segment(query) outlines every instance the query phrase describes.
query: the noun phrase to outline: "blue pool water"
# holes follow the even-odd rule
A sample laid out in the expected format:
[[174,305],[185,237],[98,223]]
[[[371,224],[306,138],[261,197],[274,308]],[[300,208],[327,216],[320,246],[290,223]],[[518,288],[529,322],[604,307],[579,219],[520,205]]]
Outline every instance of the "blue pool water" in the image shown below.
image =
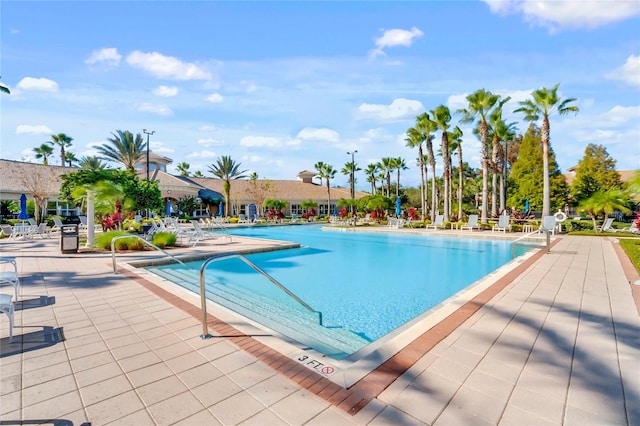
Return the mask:
[[[511,260],[511,242],[503,240],[491,240],[383,233],[323,231],[320,226],[239,227],[228,231],[233,235],[289,241],[300,243],[302,248],[247,255],[246,257],[286,287],[321,314],[326,327],[343,327],[370,341],[376,340],[438,304]],[[229,262],[229,266],[217,261],[208,267],[206,277],[222,283],[245,282],[251,274],[238,263]],[[269,285],[255,286],[257,291],[266,296],[276,287]],[[197,270],[202,262],[195,262],[192,266]],[[179,264],[160,268],[179,268]],[[527,248],[521,248],[517,254],[522,254]]]

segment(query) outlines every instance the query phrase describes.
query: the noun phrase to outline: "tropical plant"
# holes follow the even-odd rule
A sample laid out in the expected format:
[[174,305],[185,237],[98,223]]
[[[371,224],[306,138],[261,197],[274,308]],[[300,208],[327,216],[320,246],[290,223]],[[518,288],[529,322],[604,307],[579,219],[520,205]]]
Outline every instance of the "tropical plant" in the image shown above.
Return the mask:
[[332,165],[326,164],[323,162],[317,162],[314,167],[318,173],[319,180],[325,179],[326,183],[328,198],[328,204],[327,208],[329,209],[328,214],[331,209],[331,204],[330,183],[331,179],[335,178],[336,173],[338,173],[334,169]]
[[4,84],[0,84],[0,92],[3,93],[10,94],[10,90]]
[[64,133],[60,133],[56,135],[51,135],[51,141],[47,142],[54,146],[60,146],[60,152],[61,166],[64,167],[66,166],[66,153],[65,149],[72,145],[73,138],[69,137]]
[[[429,115],[425,112],[417,117],[416,125],[416,129],[422,136],[425,145],[427,160],[431,169],[431,189],[432,193],[430,218],[433,222],[437,211],[438,201],[437,195],[436,176],[435,170],[436,168],[436,162],[433,147],[433,137],[432,133],[436,131],[437,127],[436,123],[430,119]],[[426,164],[425,166],[425,172],[426,170]]]
[[126,169],[132,170],[142,157],[142,153],[146,143],[140,134],[133,135],[130,131],[117,130],[116,133],[112,133],[113,137],[107,139],[110,145],[106,144],[96,148],[99,153],[107,160],[117,162],[123,164]]
[[603,145],[589,144],[585,149],[583,158],[579,161],[571,187],[572,201],[579,204],[583,200],[588,198],[596,192],[617,189],[622,189],[622,182],[619,174],[616,170],[616,162],[608,153],[606,149]]
[[463,114],[462,121],[469,123],[479,119],[479,133],[481,145],[482,171],[482,198],[481,221],[483,224],[488,222],[488,183],[490,156],[489,155],[488,130],[487,119],[492,109],[496,104],[500,97],[484,89],[480,89],[466,97],[469,107],[458,111]]
[[363,170],[359,167],[358,167],[357,163],[351,161],[346,163],[340,172],[344,175],[349,176],[349,186],[350,188],[354,188],[355,184],[355,172]]
[[393,165],[397,172],[396,189],[396,197],[399,196],[400,192],[400,176],[401,170],[408,170],[408,168],[404,159],[400,157],[395,157],[397,158],[393,158]]
[[557,113],[562,116],[572,112],[576,113],[580,110],[576,105],[569,105],[577,100],[574,98],[563,99],[559,97],[557,93],[560,84],[557,84],[550,90],[545,87],[531,92],[532,99],[526,100],[520,103],[521,107],[515,110],[516,113],[523,113],[526,121],[534,122],[542,118],[541,137],[543,149],[543,199],[542,216],[549,215],[550,211],[550,195],[549,162],[550,128],[549,117],[552,113]]
[[377,191],[377,176],[380,172],[378,163],[372,163],[367,165],[365,172],[367,176],[367,182],[371,182],[371,195],[375,195]]
[[189,163],[185,162],[180,162],[182,163],[177,164],[176,168],[180,175],[181,176],[189,176],[190,172],[189,171],[190,166]]
[[84,169],[95,170],[102,170],[107,169],[107,164],[102,161],[99,157],[95,156],[85,156],[80,159],[78,163],[80,167]]
[[177,236],[173,233],[169,232],[155,232],[152,236],[152,243],[158,247],[163,248],[169,246],[174,246],[177,240]]
[[452,169],[448,130],[450,126],[451,114],[448,107],[444,105],[440,105],[431,111],[432,120],[435,124],[436,128],[440,130],[442,134],[441,139],[441,153],[443,160],[443,179],[444,187],[443,192],[444,196],[443,201],[443,209],[444,221],[450,221],[451,191],[451,171]]
[[65,160],[68,166],[68,167],[72,167],[74,162],[78,162],[79,161],[75,154],[72,152],[67,151],[66,153],[65,151]]
[[194,178],[195,177],[203,178],[206,176],[200,171],[198,170],[193,173]]
[[394,158],[390,157],[385,157],[379,162],[379,166],[381,170],[384,174],[384,178],[386,181],[386,190],[385,195],[390,197],[391,179],[391,172],[395,169],[394,164]]
[[460,221],[463,216],[463,202],[464,180],[463,176],[464,168],[462,153],[462,141],[463,131],[457,126],[452,130],[454,131],[448,133],[450,147],[452,151],[457,151],[458,163],[458,188],[457,192],[458,206],[458,213],[457,217]]
[[426,170],[424,161],[425,157],[423,151],[423,146],[424,138],[422,133],[414,127],[412,127],[407,130],[405,139],[407,147],[418,149],[418,155],[417,160],[420,173],[420,200],[421,210],[423,214],[426,212],[425,181]]
[[599,214],[604,214],[605,219],[610,214],[617,210],[627,214],[632,210],[629,207],[629,199],[623,191],[619,190],[611,190],[609,191],[600,191],[595,193],[589,198],[581,202],[578,208],[579,211],[584,211],[591,217],[595,231],[598,233],[600,232],[596,222],[596,219]]
[[236,179],[244,178],[246,170],[240,170],[240,163],[236,163],[230,156],[222,156],[217,159],[215,164],[210,164],[208,171],[216,177],[223,180],[223,187],[225,199],[224,210],[225,208],[225,216],[229,216],[229,212],[231,193],[231,180]]
[[39,147],[33,148],[33,152],[35,153],[35,158],[37,159],[41,159],[42,157],[42,164],[46,166],[47,164],[48,166],[48,158],[53,154],[53,150],[52,146],[46,143],[42,143]]
[[[492,186],[492,214],[494,217],[498,216],[498,179],[500,167],[500,160],[505,157],[502,155],[502,147],[501,143],[509,131],[509,126],[504,121],[502,117],[502,109],[505,103],[509,101],[512,97],[508,97],[498,101],[489,115],[488,121],[491,138],[491,152]],[[504,209],[504,205],[500,208]]]

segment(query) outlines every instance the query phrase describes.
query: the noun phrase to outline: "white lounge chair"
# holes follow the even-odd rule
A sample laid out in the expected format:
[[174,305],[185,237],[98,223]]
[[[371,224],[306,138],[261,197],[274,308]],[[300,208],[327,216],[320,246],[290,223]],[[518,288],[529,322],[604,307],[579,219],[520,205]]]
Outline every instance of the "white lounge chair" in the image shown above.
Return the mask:
[[473,215],[469,215],[469,218],[468,223],[464,224],[459,228],[462,230],[468,229],[472,232],[475,228],[476,229],[480,230],[481,228],[478,222],[478,218],[479,218],[477,214],[471,214]]
[[640,234],[640,230],[636,224],[635,219],[629,227],[625,227],[619,230],[621,232],[630,232],[636,234]]
[[18,300],[18,296],[20,284],[20,281],[18,276],[17,263],[15,257],[11,256],[0,256],[0,265],[11,265],[13,270],[6,270],[0,271],[0,284],[11,284],[14,288],[14,292],[16,301]]
[[0,313],[3,313],[7,315],[9,319],[9,343],[13,343],[13,337],[14,315],[14,305],[12,301],[12,296],[7,294],[0,294]]
[[506,215],[500,215],[499,218],[498,223],[492,227],[492,232],[497,231],[501,231],[504,233],[508,232],[507,231],[511,232],[510,216]]
[[553,235],[555,235],[556,227],[556,223],[557,221],[555,216],[551,215],[552,216],[545,216],[542,218],[542,222],[538,232],[542,232],[544,230],[548,230]]
[[191,222],[195,228],[189,232],[189,244],[196,245],[199,241],[207,239],[215,239],[216,235],[212,232],[206,231],[202,229],[200,222],[196,220],[192,220]]
[[426,225],[424,229],[436,229],[436,230],[440,228],[444,229],[444,215],[436,215],[435,221],[432,223]]
[[61,220],[60,218],[54,217],[52,219],[54,223],[54,226],[49,230],[52,232],[57,232],[61,231],[61,230],[64,225]]
[[612,224],[615,219],[616,218],[607,218],[603,224],[603,225],[597,228],[597,231],[602,232],[615,232],[618,231],[614,228],[612,228]]

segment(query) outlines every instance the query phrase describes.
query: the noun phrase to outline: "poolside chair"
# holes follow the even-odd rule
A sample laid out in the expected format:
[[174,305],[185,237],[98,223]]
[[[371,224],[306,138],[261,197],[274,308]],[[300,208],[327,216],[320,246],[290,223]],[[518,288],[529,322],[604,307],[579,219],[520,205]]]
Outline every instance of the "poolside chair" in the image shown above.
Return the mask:
[[0,284],[11,284],[14,288],[14,292],[16,301],[18,300],[18,296],[20,284],[20,281],[18,276],[17,263],[15,257],[11,256],[0,256],[0,264],[3,265],[9,264],[13,267],[13,271],[0,271]]
[[38,226],[38,225],[34,218],[28,218],[27,220],[31,226]]
[[194,229],[189,232],[189,239],[188,243],[194,246],[200,241],[206,239],[215,239],[216,235],[212,232],[207,231],[203,230],[199,221],[195,220],[191,220],[192,225],[193,223]]
[[9,319],[9,343],[13,343],[13,337],[14,315],[14,305],[12,301],[12,296],[7,294],[0,294],[0,313],[3,313],[7,315]]
[[497,231],[501,231],[505,234],[508,230],[510,232],[511,230],[510,217],[509,215],[500,215],[499,218],[498,223],[492,227],[492,232]]
[[444,229],[444,215],[436,215],[435,221],[432,223],[426,225],[424,229],[436,229],[436,230],[440,228]]
[[636,223],[634,220],[631,225],[632,226],[626,227],[625,227],[619,230],[621,232],[630,232],[636,234],[640,234],[640,230],[636,224]]
[[468,229],[472,232],[475,228],[476,229],[480,230],[481,228],[478,222],[478,218],[479,218],[477,214],[471,214],[473,215],[469,215],[469,218],[468,223],[461,225],[460,229],[463,230]]
[[543,232],[541,231],[546,230],[548,231],[553,235],[555,235],[556,227],[556,217],[553,215],[549,216],[545,216],[542,218],[542,222],[538,232]]
[[51,227],[50,232],[57,232],[61,231],[61,230],[64,225],[61,220],[60,218],[54,217],[52,219],[54,223],[54,225],[55,226]]
[[597,227],[597,231],[602,232],[616,232],[616,228],[612,228],[612,224],[615,219],[616,218],[606,218],[606,220],[601,227]]

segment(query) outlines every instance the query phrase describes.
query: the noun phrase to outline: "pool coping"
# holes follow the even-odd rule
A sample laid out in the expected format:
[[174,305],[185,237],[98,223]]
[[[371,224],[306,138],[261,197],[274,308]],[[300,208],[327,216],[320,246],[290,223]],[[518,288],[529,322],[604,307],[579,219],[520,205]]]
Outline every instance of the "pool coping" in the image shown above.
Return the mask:
[[[242,331],[217,315],[207,312],[207,323],[208,327],[243,350],[269,366],[298,385],[307,389],[350,415],[355,415],[443,339],[461,325],[530,266],[546,253],[544,249],[540,249],[522,261],[474,296],[438,322],[405,345],[374,369],[346,388],[266,344],[261,338]],[[188,299],[185,288],[182,295],[177,294],[172,286],[171,291],[135,272],[124,265],[120,265],[119,272],[136,282],[174,306],[199,320],[203,317],[201,308]],[[551,244],[552,247],[559,242],[556,238]]]

